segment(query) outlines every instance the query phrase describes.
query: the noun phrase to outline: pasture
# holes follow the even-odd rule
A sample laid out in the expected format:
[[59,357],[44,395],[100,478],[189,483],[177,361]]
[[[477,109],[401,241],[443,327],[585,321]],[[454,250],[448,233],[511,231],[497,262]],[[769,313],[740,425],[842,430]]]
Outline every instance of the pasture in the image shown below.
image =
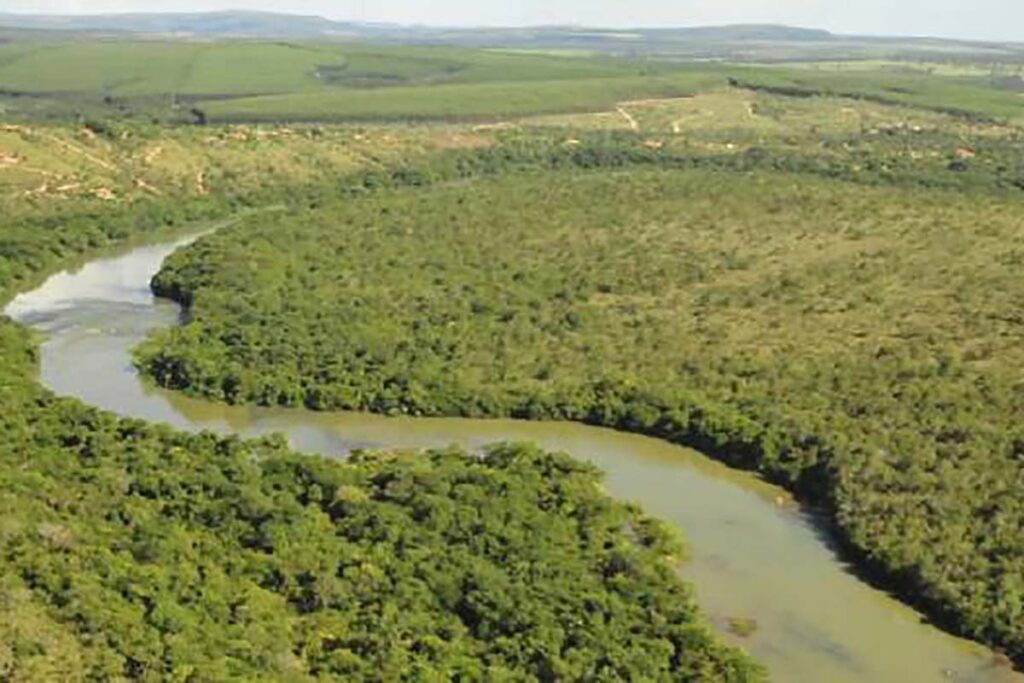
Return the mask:
[[944,110],[987,120],[1020,120],[1022,96],[1016,89],[1012,64],[998,70],[999,80],[965,68],[923,68],[882,61],[761,66],[706,62],[676,62],[642,56],[616,57],[586,52],[502,50],[317,41],[197,40],[95,40],[16,39],[0,45],[0,110],[9,120],[132,119],[179,123],[494,120],[536,115],[611,110],[621,101],[678,97],[723,90],[730,81],[743,87],[800,96],[837,95],[923,109]]

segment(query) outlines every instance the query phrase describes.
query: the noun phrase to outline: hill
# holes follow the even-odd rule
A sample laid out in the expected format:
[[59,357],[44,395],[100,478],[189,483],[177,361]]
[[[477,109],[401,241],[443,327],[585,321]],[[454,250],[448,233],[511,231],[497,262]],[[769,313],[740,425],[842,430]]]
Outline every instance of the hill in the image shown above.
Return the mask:
[[835,37],[827,31],[766,24],[656,29],[630,29],[626,31],[591,27],[561,26],[544,26],[528,28],[465,28],[457,29],[334,21],[320,16],[237,10],[191,13],[143,13],[64,15],[0,13],[0,26],[26,29],[72,31],[111,31],[135,33],[181,34],[262,37],[290,36],[317,37],[358,34],[363,36],[416,37],[432,40],[446,39],[469,40],[477,39],[511,42],[527,39],[566,40],[585,38],[597,41],[617,42],[632,34],[642,39],[704,40],[782,40],[786,41],[829,40]]
[[768,24],[656,28],[633,27],[619,28],[580,26],[479,27],[461,28],[335,21],[324,17],[252,11],[222,11],[218,12],[63,15],[0,13],[0,31],[20,30],[164,36],[366,40],[391,43],[540,50],[578,50],[618,54],[646,54],[694,58],[754,61],[784,61],[826,59],[887,58],[930,55],[979,55],[1024,61],[1024,45],[929,38],[842,36],[818,29]]
[[173,34],[251,37],[312,37],[325,36],[344,31],[348,26],[321,17],[250,11],[224,11],[196,13],[145,13],[77,15],[17,14],[0,14],[0,26],[28,29],[84,32],[103,31],[148,34]]

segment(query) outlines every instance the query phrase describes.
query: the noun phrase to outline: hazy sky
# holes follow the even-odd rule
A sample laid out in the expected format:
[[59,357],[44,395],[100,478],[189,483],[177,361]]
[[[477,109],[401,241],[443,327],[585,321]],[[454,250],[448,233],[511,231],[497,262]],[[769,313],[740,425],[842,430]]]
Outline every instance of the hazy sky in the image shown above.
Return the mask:
[[604,26],[679,26],[736,23],[778,23],[823,28],[846,33],[895,34],[1024,41],[1024,0],[344,0],[340,1],[318,0],[105,0],[0,0],[0,11],[35,13],[89,13],[142,11],[199,11],[240,7],[296,13],[318,14],[335,19],[452,25],[514,25],[565,23]]

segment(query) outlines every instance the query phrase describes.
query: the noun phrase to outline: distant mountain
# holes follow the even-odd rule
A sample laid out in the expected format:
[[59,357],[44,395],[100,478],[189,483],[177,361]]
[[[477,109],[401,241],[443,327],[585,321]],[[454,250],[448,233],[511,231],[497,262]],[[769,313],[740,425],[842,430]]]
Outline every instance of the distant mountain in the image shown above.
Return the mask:
[[225,11],[201,13],[150,13],[83,15],[36,15],[0,13],[0,25],[12,28],[85,32],[112,32],[154,34],[179,34],[202,36],[273,37],[309,37],[326,36],[351,30],[351,25],[335,22],[322,17],[250,11]]
[[872,58],[941,58],[975,53],[1024,62],[1024,46],[926,38],[870,37],[844,36],[821,30],[764,24],[706,27],[613,29],[570,26],[548,26],[497,28],[451,28],[333,21],[323,17],[251,11],[227,11],[199,13],[154,13],[79,15],[57,15],[0,13],[0,40],[37,37],[44,31],[56,31],[88,37],[96,34],[129,36],[227,38],[348,39],[407,44],[542,50],[582,50],[624,55],[651,55],[679,59],[720,59],[740,61],[779,61]]
[[25,29],[76,31],[110,31],[114,32],[259,37],[300,36],[315,37],[342,34],[366,34],[382,36],[417,36],[424,40],[448,38],[471,40],[474,36],[499,41],[559,41],[579,39],[617,41],[627,34],[642,38],[708,41],[766,40],[771,41],[819,41],[832,39],[832,35],[826,31],[774,25],[739,25],[716,27],[654,29],[609,29],[549,26],[522,28],[449,29],[426,27],[405,27],[396,25],[337,22],[321,17],[250,11],[223,11],[200,13],[147,13],[80,15],[57,15],[0,13],[0,26]]
[[551,50],[572,49],[614,53],[655,53],[708,56],[726,56],[725,47],[746,44],[763,43],[822,44],[835,38],[827,31],[772,25],[741,25],[714,27],[645,29],[615,29],[569,26],[550,26],[495,28],[451,28],[333,21],[322,17],[250,11],[225,11],[202,13],[151,13],[88,15],[39,15],[0,13],[0,40],[8,38],[11,31],[59,31],[87,36],[96,34],[165,37],[327,39],[340,38],[419,45],[446,45],[482,48],[537,49]]
[[648,29],[643,32],[653,36],[671,36],[681,39],[712,41],[743,41],[820,42],[834,40],[836,36],[825,30],[766,24],[738,24],[736,25],[682,28],[660,29]]

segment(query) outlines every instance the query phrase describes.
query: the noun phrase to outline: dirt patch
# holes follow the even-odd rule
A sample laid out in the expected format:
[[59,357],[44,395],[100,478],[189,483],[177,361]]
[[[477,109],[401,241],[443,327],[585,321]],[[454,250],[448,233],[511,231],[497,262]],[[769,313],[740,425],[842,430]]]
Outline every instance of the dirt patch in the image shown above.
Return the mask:
[[485,149],[493,146],[493,140],[485,136],[471,133],[455,132],[443,132],[433,135],[431,138],[432,143],[440,149]]
[[164,150],[163,146],[157,146],[147,151],[144,157],[144,163],[147,165],[152,165],[156,160],[163,152]]
[[639,99],[622,102],[622,106],[657,106],[693,100],[693,96],[688,96],[686,97],[656,98],[650,99]]
[[263,141],[294,137],[296,134],[294,130],[285,127],[268,129],[264,128],[254,128],[246,126],[236,126],[231,129],[222,133],[217,137],[209,138],[210,141],[244,142]]
[[482,124],[476,125],[471,129],[475,132],[481,132],[498,131],[514,129],[518,129],[519,125],[509,122],[497,122],[499,123]]
[[112,164],[96,156],[85,149],[51,134],[48,134],[43,137],[49,140],[64,149],[76,153],[96,165],[108,171],[117,171],[116,167]]
[[157,188],[140,178],[134,178],[133,183],[136,188],[143,190],[157,196],[163,196],[163,192]]
[[26,197],[30,197],[42,195],[49,194],[50,190],[50,186],[48,182],[43,182],[42,184],[31,190],[25,191],[24,194]]
[[632,131],[640,131],[640,126],[638,122],[630,113],[620,106],[616,110],[626,121],[628,125]]

